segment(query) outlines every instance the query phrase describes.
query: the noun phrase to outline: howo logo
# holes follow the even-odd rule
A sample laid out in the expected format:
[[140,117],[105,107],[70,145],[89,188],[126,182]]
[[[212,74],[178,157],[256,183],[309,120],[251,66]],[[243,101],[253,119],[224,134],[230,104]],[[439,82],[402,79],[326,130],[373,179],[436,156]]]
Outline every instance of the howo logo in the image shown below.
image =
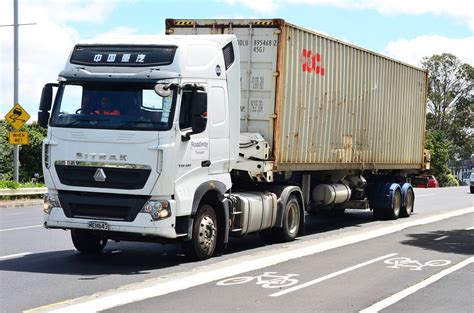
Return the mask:
[[76,152],[76,158],[82,160],[90,160],[109,161],[127,161],[127,155],[123,154],[115,154],[95,153],[82,153],[78,152],[77,154]]

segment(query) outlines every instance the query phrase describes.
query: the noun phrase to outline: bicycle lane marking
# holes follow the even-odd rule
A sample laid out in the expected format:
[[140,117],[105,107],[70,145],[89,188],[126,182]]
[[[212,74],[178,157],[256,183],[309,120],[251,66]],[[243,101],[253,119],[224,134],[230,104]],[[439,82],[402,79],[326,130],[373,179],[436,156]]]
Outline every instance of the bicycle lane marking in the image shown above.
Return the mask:
[[264,272],[263,274],[255,276],[232,277],[232,278],[225,279],[216,283],[216,285],[220,286],[224,286],[242,284],[250,282],[255,280],[255,283],[262,286],[264,288],[282,288],[290,286],[298,283],[298,280],[293,277],[299,276],[299,274],[294,274],[278,275],[278,272]]
[[412,259],[405,257],[399,257],[401,258],[396,258],[385,260],[384,263],[390,265],[386,267],[388,268],[395,269],[399,269],[403,267],[408,268],[411,270],[419,271],[423,269],[425,267],[434,267],[445,266],[451,264],[451,260],[434,260],[428,261],[423,264],[417,260]]
[[410,295],[427,286],[456,271],[474,262],[474,256],[464,260],[451,267],[444,270],[420,282],[376,303],[369,307],[358,312],[360,313],[368,313],[377,312],[390,306],[396,303]]
[[140,282],[118,287],[88,295],[30,309],[29,312],[72,312],[99,311],[132,303],[194,287],[214,281],[271,266],[292,260],[368,240],[396,232],[411,227],[429,224],[450,218],[474,212],[474,207],[467,207],[443,213],[382,227],[378,225],[365,231],[353,234],[349,236],[344,235],[335,239],[322,240],[316,239],[294,243],[281,249],[276,249],[258,256],[244,256],[234,260],[221,262],[210,267],[206,266],[199,267],[199,272],[194,271],[177,273]]
[[339,271],[333,273],[313,280],[307,282],[297,286],[292,287],[276,293],[269,295],[271,297],[277,297],[299,290],[313,285],[321,282],[335,277],[354,270],[358,269],[385,259],[387,259],[393,256],[398,255],[398,253],[392,253],[361,263]]

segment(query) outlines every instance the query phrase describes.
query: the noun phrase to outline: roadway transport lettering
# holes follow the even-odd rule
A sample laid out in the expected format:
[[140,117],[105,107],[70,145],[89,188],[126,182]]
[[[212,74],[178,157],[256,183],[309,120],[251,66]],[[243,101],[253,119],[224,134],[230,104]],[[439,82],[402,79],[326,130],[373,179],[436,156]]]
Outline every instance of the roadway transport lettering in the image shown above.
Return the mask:
[[201,148],[207,149],[208,147],[208,143],[207,141],[203,141],[197,142],[199,141],[195,141],[191,142],[192,149],[193,148],[199,148],[203,149]]

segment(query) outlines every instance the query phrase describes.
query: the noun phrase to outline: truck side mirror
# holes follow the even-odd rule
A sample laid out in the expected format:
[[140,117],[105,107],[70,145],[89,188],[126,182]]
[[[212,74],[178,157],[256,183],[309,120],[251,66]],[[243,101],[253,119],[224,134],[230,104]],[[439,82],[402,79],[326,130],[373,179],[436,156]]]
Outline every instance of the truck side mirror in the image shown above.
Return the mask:
[[42,127],[47,127],[50,115],[49,111],[50,111],[52,105],[53,87],[58,87],[58,84],[54,83],[48,83],[43,87],[40,102],[38,114],[38,124]]
[[193,93],[191,111],[192,109],[192,118],[191,125],[193,133],[198,133],[202,132],[206,129],[207,119],[207,93],[203,92],[197,90],[197,91]]

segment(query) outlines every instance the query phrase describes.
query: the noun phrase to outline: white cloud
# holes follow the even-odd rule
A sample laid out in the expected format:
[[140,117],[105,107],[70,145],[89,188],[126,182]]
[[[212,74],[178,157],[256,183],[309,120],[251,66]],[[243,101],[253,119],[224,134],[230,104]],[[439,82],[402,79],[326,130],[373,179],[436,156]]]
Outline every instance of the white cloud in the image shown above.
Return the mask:
[[236,5],[240,4],[243,5],[260,14],[271,14],[275,12],[279,8],[279,4],[274,0],[217,0],[217,2],[223,2],[229,5]]
[[435,54],[451,53],[458,57],[462,62],[474,65],[474,35],[466,38],[448,38],[437,35],[425,35],[409,39],[401,39],[389,42],[389,43],[384,50],[383,53],[394,58],[419,67],[421,59],[426,56],[429,57]]
[[334,7],[347,9],[374,10],[386,15],[397,14],[408,14],[412,15],[429,14],[452,17],[458,21],[466,24],[474,31],[474,1],[470,0],[447,1],[443,0],[416,0],[418,1],[409,0],[311,0],[225,0],[226,3],[234,5],[238,3],[242,4],[259,13],[272,14],[288,5],[305,5]]
[[113,38],[124,37],[136,34],[136,29],[127,27],[118,27],[116,28],[111,30],[111,31],[99,34],[93,38],[90,39],[94,40],[98,40],[107,39]]
[[[107,16],[117,4],[111,1],[95,0],[83,1],[73,0],[29,1],[19,1],[19,23],[36,23],[35,25],[19,26],[19,103],[34,117],[36,113],[42,88],[45,83],[56,81],[58,73],[64,66],[65,61],[74,43],[80,39],[78,32],[66,23],[73,21],[79,22],[100,23],[104,22]],[[0,81],[0,111],[8,112],[13,105],[13,27],[0,27],[0,40],[1,44],[0,59],[1,76]],[[2,1],[0,12],[0,20],[2,25],[13,24],[13,1]],[[132,30],[119,29],[116,33],[132,32]]]

